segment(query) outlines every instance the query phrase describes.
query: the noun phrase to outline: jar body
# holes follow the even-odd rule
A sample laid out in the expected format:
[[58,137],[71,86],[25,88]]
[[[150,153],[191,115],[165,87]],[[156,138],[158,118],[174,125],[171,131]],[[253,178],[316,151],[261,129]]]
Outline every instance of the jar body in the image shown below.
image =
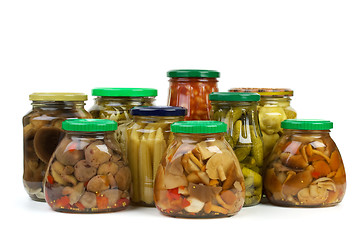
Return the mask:
[[107,119],[116,121],[118,123],[118,127],[115,132],[115,136],[123,152],[127,158],[126,143],[126,129],[129,124],[133,119],[130,111],[133,107],[140,106],[152,106],[154,103],[156,97],[110,97],[102,96],[96,98],[94,104],[90,110],[91,115],[95,118],[100,119]]
[[169,81],[169,89],[168,106],[178,106],[183,107],[187,109],[187,115],[185,116],[185,120],[210,120],[210,115],[211,105],[209,99],[209,94],[213,92],[218,92],[218,88],[217,84],[218,82],[216,78],[171,78]]
[[276,144],[266,164],[264,186],[266,195],[270,202],[276,205],[285,206],[316,207],[323,207],[335,205],[341,201],[345,193],[346,185],[346,177],[344,165],[338,149],[336,145],[330,136],[328,130],[285,130],[283,135]]
[[212,101],[212,119],[214,120],[221,121],[227,124],[227,133],[225,134],[225,138],[232,148],[240,164],[245,181],[245,186],[246,192],[244,206],[250,206],[258,204],[260,202],[262,194],[262,178],[263,156],[263,144],[259,125],[257,109],[257,102],[216,101]]
[[45,201],[43,191],[42,183],[51,156],[60,141],[64,136],[64,132],[61,128],[61,124],[64,120],[72,118],[91,118],[91,116],[84,108],[84,102],[60,101],[35,101],[32,103],[33,109],[23,117],[23,135],[24,157],[24,169],[23,180],[24,186],[31,199],[38,201]]
[[201,218],[213,218],[218,217],[231,216],[238,212],[242,207],[244,202],[245,192],[244,181],[241,169],[233,151],[224,138],[223,133],[205,134],[191,134],[175,133],[174,141],[170,144],[157,170],[154,186],[154,198],[156,206],[164,215],[176,217]]
[[168,117],[154,116],[134,116],[133,121],[128,126],[126,132],[127,139],[126,146],[129,165],[132,172],[132,181],[133,185],[132,198],[132,203],[144,206],[154,206],[153,191],[153,184],[156,173],[162,157],[168,146],[173,141],[173,136],[170,130],[170,125],[175,122],[184,120],[183,116]]
[[48,204],[56,211],[81,213],[104,212],[111,212],[125,209],[129,204],[130,198],[131,176],[127,161],[121,151],[112,131],[106,132],[68,132],[58,146],[53,155],[48,167],[44,181],[45,197]]
[[262,133],[264,145],[264,159],[266,160],[270,154],[275,144],[282,134],[281,122],[287,119],[294,119],[298,116],[296,112],[291,106],[291,98],[288,96],[261,96],[258,109],[259,115],[260,126]]

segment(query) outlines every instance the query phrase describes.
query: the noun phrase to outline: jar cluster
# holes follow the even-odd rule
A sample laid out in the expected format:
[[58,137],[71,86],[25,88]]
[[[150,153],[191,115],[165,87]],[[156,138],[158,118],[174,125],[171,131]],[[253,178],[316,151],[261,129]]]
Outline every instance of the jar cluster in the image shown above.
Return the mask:
[[297,119],[297,113],[291,106],[293,91],[289,89],[251,88],[232,88],[226,92],[219,92],[218,87],[219,72],[212,70],[181,69],[168,71],[169,89],[167,106],[155,106],[154,102],[159,93],[154,88],[96,88],[92,90],[94,104],[87,112],[84,107],[87,95],[80,93],[34,93],[30,95],[32,110],[23,117],[24,164],[23,179],[24,187],[31,199],[38,201],[46,201],[53,210],[62,212],[87,213],[113,212],[126,209],[131,205],[157,208],[163,215],[186,218],[212,218],[233,216],[243,208],[257,205],[264,199],[274,205],[293,207],[321,207],[334,206],[342,201],[346,188],[345,167],[338,148],[329,133],[334,124],[328,120]]

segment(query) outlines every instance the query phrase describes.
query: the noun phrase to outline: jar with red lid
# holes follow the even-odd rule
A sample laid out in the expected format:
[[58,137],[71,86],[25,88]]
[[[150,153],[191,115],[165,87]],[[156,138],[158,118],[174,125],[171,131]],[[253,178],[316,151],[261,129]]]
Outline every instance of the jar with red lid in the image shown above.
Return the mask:
[[167,73],[167,76],[170,77],[169,83],[170,82],[168,102],[168,106],[178,106],[183,107],[187,109],[187,115],[185,116],[185,120],[210,120],[211,105],[209,99],[209,94],[213,92],[218,92],[218,82],[217,78],[221,75],[218,71],[210,70],[182,69],[179,70],[172,70]]

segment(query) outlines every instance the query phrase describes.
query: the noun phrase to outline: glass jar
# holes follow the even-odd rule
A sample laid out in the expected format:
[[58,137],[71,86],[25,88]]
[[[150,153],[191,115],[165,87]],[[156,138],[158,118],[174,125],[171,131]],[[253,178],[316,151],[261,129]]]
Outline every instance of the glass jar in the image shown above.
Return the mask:
[[212,106],[212,119],[214,120],[221,121],[227,124],[227,131],[225,137],[227,141],[231,146],[239,161],[245,181],[245,188],[246,190],[244,206],[250,206],[258,204],[260,202],[262,195],[262,178],[263,156],[263,145],[258,118],[257,109],[258,102],[260,99],[260,95],[256,93],[222,92],[217,93],[210,93],[210,98]]
[[260,127],[262,132],[262,136],[264,145],[264,160],[266,161],[274,146],[277,141],[280,137],[282,133],[281,122],[287,119],[294,119],[298,116],[296,112],[291,106],[291,97],[293,96],[293,92],[291,89],[275,88],[235,88],[228,91],[233,92],[251,92],[258,93],[261,97],[258,108],[259,113],[259,117]]
[[174,140],[168,147],[157,170],[154,186],[154,198],[156,207],[165,215],[176,217],[199,218],[211,218],[231,216],[237,213],[243,206],[245,195],[245,191],[243,175],[236,157],[230,146],[225,140],[224,135],[227,129],[226,124],[218,121],[183,121],[175,123],[171,126],[171,131],[174,132]]
[[329,132],[333,126],[333,122],[322,120],[296,120],[284,120],[281,125],[284,130],[284,133],[275,146],[270,156],[265,172],[264,186],[267,197],[272,204],[283,206],[316,207],[323,207],[336,205],[341,201],[345,193],[346,185],[346,179],[345,170],[341,156],[336,145],[330,136]]
[[87,95],[80,93],[34,93],[29,96],[29,98],[32,102],[32,110],[23,117],[23,136],[24,158],[24,164],[23,183],[25,188],[31,199],[38,201],[45,201],[43,191],[42,182],[51,156],[60,141],[64,137],[64,133],[61,128],[62,121],[72,118],[91,118],[91,116],[84,108],[85,102],[87,99]]
[[72,119],[63,122],[62,127],[67,132],[65,136],[58,146],[54,153],[45,176],[44,184],[46,200],[53,210],[63,212],[86,213],[111,212],[121,210],[127,208],[129,204],[129,195],[131,184],[131,173],[126,160],[114,136],[114,132],[117,128],[117,123],[111,120],[97,119]]
[[92,90],[92,95],[97,97],[91,109],[89,110],[93,117],[97,119],[107,119],[116,121],[118,124],[118,128],[115,133],[116,138],[120,145],[123,152],[126,154],[126,137],[125,133],[128,125],[132,120],[132,115],[131,117],[130,111],[133,107],[140,106],[151,106],[154,104],[155,98],[157,95],[157,90],[149,88],[96,88]]
[[187,114],[184,120],[209,120],[211,107],[208,95],[213,92],[218,92],[217,79],[220,75],[219,72],[211,70],[190,70],[173,70],[168,72],[167,75],[170,79],[168,103],[169,106],[178,106],[183,107],[187,109]]
[[173,135],[170,131],[170,125],[175,122],[183,120],[186,113],[186,109],[181,107],[166,107],[152,106],[150,107],[136,107],[131,110],[133,117],[133,122],[127,127],[127,147],[128,159],[132,174],[133,185],[132,198],[132,202],[137,205],[148,206],[154,206],[153,193],[153,184],[158,166],[167,147],[173,139]]

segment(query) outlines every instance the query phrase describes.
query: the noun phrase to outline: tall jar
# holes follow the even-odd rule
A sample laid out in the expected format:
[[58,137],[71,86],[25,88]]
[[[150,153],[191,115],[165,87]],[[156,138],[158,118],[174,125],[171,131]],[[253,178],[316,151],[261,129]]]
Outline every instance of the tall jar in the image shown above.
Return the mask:
[[137,205],[148,206],[154,206],[153,193],[153,183],[158,166],[167,147],[173,141],[173,136],[170,130],[170,125],[175,122],[183,120],[186,113],[186,109],[181,107],[166,107],[152,106],[150,107],[136,107],[131,110],[133,117],[133,122],[127,127],[127,147],[128,159],[132,174],[133,189],[132,196],[132,202]]
[[184,121],[175,123],[171,127],[171,131],[174,132],[174,140],[169,146],[161,161],[157,171],[154,186],[154,198],[156,206],[164,215],[176,217],[199,218],[211,218],[231,216],[235,214],[242,208],[244,202],[245,192],[243,175],[236,157],[231,147],[226,141],[224,137],[227,127],[224,123],[217,121]]
[[45,196],[47,202],[53,210],[63,212],[86,213],[112,212],[127,208],[129,204],[129,196],[131,184],[131,175],[127,161],[124,157],[114,136],[114,132],[117,128],[117,123],[111,120],[99,119],[71,119],[63,122],[62,127],[67,133],[56,149],[52,157],[44,180]]
[[260,99],[260,95],[256,93],[221,92],[220,92],[218,93],[212,93],[209,95],[212,105],[212,119],[214,120],[221,121],[227,124],[227,131],[225,137],[235,153],[240,164],[245,181],[245,188],[246,190],[244,206],[250,206],[258,204],[260,202],[262,194],[262,178],[263,156],[263,145],[258,118],[257,106]]
[[233,92],[251,92],[258,93],[261,97],[258,108],[259,114],[260,128],[261,128],[264,146],[264,159],[266,163],[266,161],[278,139],[279,139],[282,134],[281,121],[288,119],[294,119],[298,116],[296,112],[291,106],[291,97],[293,96],[293,92],[291,89],[277,88],[235,88],[228,91]]
[[169,83],[170,83],[169,89],[168,106],[178,106],[183,107],[187,109],[187,114],[184,120],[209,120],[211,107],[208,95],[213,92],[218,92],[218,82],[217,78],[221,75],[219,72],[212,70],[201,70],[184,69],[180,70],[173,70],[168,72],[166,76],[170,77]]
[[269,161],[266,167],[264,184],[266,196],[272,204],[283,206],[314,207],[325,207],[335,205],[342,201],[346,188],[346,177],[344,165],[338,149],[336,145],[330,136],[330,131],[333,127],[333,122],[322,120],[294,119],[296,120],[284,120],[281,125],[284,130],[283,134],[275,146],[270,156]]
[[151,106],[154,104],[155,98],[157,95],[157,90],[149,88],[96,88],[92,90],[92,95],[96,97],[94,104],[90,110],[89,110],[93,117],[99,119],[107,119],[116,121],[118,123],[118,127],[115,133],[116,138],[119,143],[123,151],[126,155],[126,136],[125,134],[127,126],[132,120],[132,115],[131,117],[130,111],[133,107],[140,106]]
[[51,156],[60,141],[65,136],[60,126],[64,120],[74,118],[91,118],[91,115],[83,108],[87,99],[87,95],[80,93],[57,93],[59,92],[49,93],[41,92],[31,94],[29,98],[32,102],[32,110],[23,117],[23,137],[24,165],[23,182],[25,189],[32,200],[39,201],[45,201],[42,184],[43,179]]

